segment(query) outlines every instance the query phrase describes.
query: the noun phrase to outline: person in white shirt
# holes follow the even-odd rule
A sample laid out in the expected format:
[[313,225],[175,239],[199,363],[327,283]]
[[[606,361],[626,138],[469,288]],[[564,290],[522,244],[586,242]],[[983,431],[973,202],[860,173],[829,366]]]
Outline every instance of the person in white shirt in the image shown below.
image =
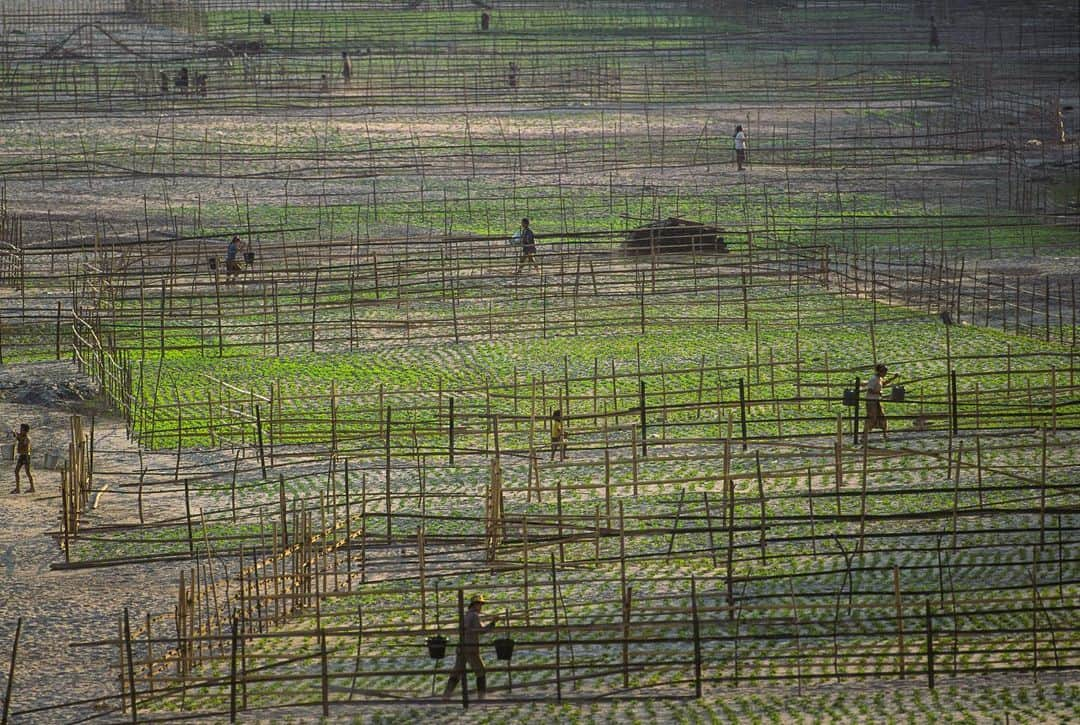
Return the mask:
[[746,158],[747,146],[746,135],[741,125],[737,125],[735,130],[734,141],[734,145],[738,170],[742,171],[746,162]]

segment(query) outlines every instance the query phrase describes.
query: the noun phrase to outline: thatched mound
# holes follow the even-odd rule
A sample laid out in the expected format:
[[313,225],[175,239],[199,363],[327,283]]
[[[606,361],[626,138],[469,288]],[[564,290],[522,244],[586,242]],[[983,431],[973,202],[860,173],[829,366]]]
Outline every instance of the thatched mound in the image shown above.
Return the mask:
[[721,229],[692,221],[672,217],[633,229],[626,238],[625,247],[628,254],[654,254],[724,253],[728,251],[723,239]]

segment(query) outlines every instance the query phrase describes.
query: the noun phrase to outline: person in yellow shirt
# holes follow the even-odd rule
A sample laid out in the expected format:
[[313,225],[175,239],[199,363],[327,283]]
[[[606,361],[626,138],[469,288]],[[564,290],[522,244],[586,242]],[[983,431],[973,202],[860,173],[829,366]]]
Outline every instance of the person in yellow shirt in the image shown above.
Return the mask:
[[556,452],[559,451],[561,461],[566,460],[567,442],[567,433],[565,429],[561,409],[555,409],[552,414],[551,425],[551,460],[554,460]]

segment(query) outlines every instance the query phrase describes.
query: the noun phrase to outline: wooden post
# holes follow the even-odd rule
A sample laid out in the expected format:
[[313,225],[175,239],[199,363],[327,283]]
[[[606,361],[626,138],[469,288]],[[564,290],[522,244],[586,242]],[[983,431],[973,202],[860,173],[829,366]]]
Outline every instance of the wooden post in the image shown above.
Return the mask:
[[530,600],[529,577],[529,550],[528,527],[528,518],[527,514],[523,514],[521,518],[522,528],[522,559],[523,581],[523,597],[526,626],[530,626]]
[[423,526],[417,528],[417,544],[420,594],[421,618],[421,627],[426,630],[426,592],[425,551],[425,531]]
[[842,438],[842,414],[838,413],[836,421],[836,439],[834,443],[834,466],[835,488],[835,495],[837,515],[839,516],[841,512],[841,489],[843,481],[843,461]]
[[[643,337],[646,333],[646,323],[645,300],[645,285],[644,278],[642,277],[639,290],[639,311],[640,333]],[[653,260],[655,265],[655,254]]]
[[928,685],[929,689],[933,690],[935,686],[934,655],[933,638],[933,622],[931,614],[929,599],[925,603],[926,640],[927,648],[927,671]]
[[703,502],[706,520],[706,524],[708,536],[708,542],[712,565],[714,569],[718,567],[716,549],[714,537],[714,529],[709,498],[709,491],[703,492]]
[[386,537],[388,543],[392,540],[391,484],[391,432],[392,412],[391,408],[388,404],[386,408],[384,447],[385,471],[385,503]]
[[21,633],[22,617],[18,617],[12,648],[12,653],[9,667],[2,713],[0,713],[0,725],[8,725],[11,699],[13,688],[18,646]]
[[[1039,638],[1038,623],[1038,610],[1039,606],[1037,570],[1039,565],[1040,549],[1034,546],[1032,550],[1031,585],[1031,611],[1032,615],[1031,624],[1032,648],[1032,673],[1033,681],[1037,681],[1038,677]],[[1056,644],[1054,644],[1055,656],[1056,660]]]
[[126,606],[124,612],[123,628],[124,640],[129,686],[131,720],[134,724],[138,722],[136,685],[135,681],[133,657],[132,656],[131,633],[129,619],[129,612]]
[[867,503],[868,461],[868,441],[864,437],[864,443],[862,447],[861,471],[860,480],[860,503],[859,526],[859,535],[857,545],[857,549],[859,553],[861,563],[864,549],[865,526]]
[[281,548],[283,552],[288,546],[287,512],[284,477],[283,474],[279,474],[279,509],[281,532]]
[[366,490],[366,473],[362,473],[361,487],[361,510],[360,553],[361,583],[366,582],[366,544],[367,540],[366,531],[366,511],[367,507]]
[[755,451],[756,475],[760,508],[759,528],[760,540],[760,549],[761,561],[763,565],[766,563],[767,554],[766,543],[766,508],[760,459],[760,451]]
[[686,491],[683,487],[680,491],[680,495],[677,503],[677,507],[669,540],[669,544],[666,555],[670,557],[672,553],[676,537],[681,519],[681,515]]
[[627,584],[625,554],[625,523],[623,501],[619,500],[619,529],[620,533],[619,548],[620,570],[620,584],[622,624],[622,647],[623,687],[629,687],[628,648],[630,605],[630,588]]
[[55,352],[56,360],[61,360],[61,303],[59,300],[56,305],[56,316],[55,339]]
[[267,476],[262,422],[260,405],[256,403],[255,408],[257,432],[257,438],[259,454],[261,474],[264,481]]
[[63,512],[63,546],[66,563],[70,563],[70,538],[74,533],[71,529],[71,522],[72,514],[70,506],[69,482],[67,468],[66,466],[61,468],[60,484],[61,486],[61,500]]
[[[799,328],[797,319],[795,331],[795,373],[796,401],[797,407],[801,412],[802,406],[802,400],[801,379],[802,375],[801,368],[801,353]],[[797,306],[799,301],[799,288],[797,285]]]
[[555,554],[551,553],[551,602],[552,612],[555,616],[555,699],[558,703],[563,701],[563,642],[562,631],[558,625],[558,580],[555,576]]
[[960,440],[953,472],[953,497],[951,523],[951,551],[955,556],[957,543],[957,535],[959,508],[960,488],[960,475],[963,458],[963,441]]
[[898,653],[899,671],[901,679],[906,678],[905,657],[904,628],[899,566],[893,565],[893,582],[898,641]]
[[184,494],[186,518],[186,524],[189,555],[194,556],[194,551],[190,496],[190,482],[188,478],[184,478]]
[[598,567],[600,556],[601,528],[600,506],[596,505],[594,508],[594,562]]
[[[859,395],[860,389],[860,382],[857,376],[853,382],[853,390],[855,394],[855,403],[852,407],[852,445],[858,445],[859,439],[859,416],[860,400],[862,396]],[[863,432],[868,438],[869,432],[868,430]]]
[[[464,660],[464,639],[465,633],[464,616],[465,606],[463,589],[458,588],[458,647],[457,657]],[[469,701],[467,679],[469,668],[465,667],[460,674],[461,678],[462,694],[462,705],[464,709],[468,709]]]
[[[331,426],[331,438],[330,449],[331,457],[336,456],[338,449],[338,420],[337,407],[336,380],[331,380],[330,404]],[[260,452],[262,448],[260,434]]]
[[741,274],[742,308],[743,306],[743,320],[744,330],[749,330],[748,319],[748,302],[747,279],[745,270],[743,270]]
[[605,502],[606,524],[609,529],[612,523],[611,488],[611,479],[610,450],[605,446],[604,453],[604,496]]
[[735,490],[733,478],[726,478],[728,512],[727,531],[726,569],[725,573],[726,591],[729,619],[732,615],[734,603],[733,586],[733,575],[732,571],[733,565],[734,533],[735,503]]
[[349,460],[346,458],[344,462],[344,487],[345,509],[345,534],[346,554],[345,558],[346,562],[346,583],[348,591],[352,591],[352,557],[348,550],[351,545],[351,513],[350,490]]
[[1051,400],[1051,427],[1056,435],[1057,430],[1057,394],[1056,371],[1056,366],[1052,366],[1050,372]]
[[647,458],[647,428],[646,413],[647,415],[645,392],[645,385],[644,381],[639,379],[639,404],[640,418],[641,440],[641,454],[643,458]]
[[957,375],[955,370],[950,370],[950,406],[952,435],[958,435],[959,429],[959,424],[957,380]]
[[740,421],[742,444],[742,450],[747,450],[747,431],[746,408],[745,383],[744,379],[740,377],[739,382]]
[[236,723],[237,703],[237,659],[238,637],[238,617],[234,611],[232,618],[232,628],[230,642],[230,723]]
[[[145,616],[146,620],[145,630],[146,636],[147,657],[146,658],[148,663],[152,663],[154,659],[151,615],[148,611]],[[154,693],[154,672],[152,664],[148,664],[147,671],[148,688],[151,695]],[[242,562],[243,559],[241,546],[241,552],[240,561]]]
[[1046,522],[1047,472],[1047,430],[1044,424],[1042,428],[1041,445],[1040,476],[1039,485],[1039,547],[1037,551],[1041,552],[1045,545]]
[[696,582],[695,578],[692,574],[690,578],[691,592],[691,608],[694,648],[694,666],[695,688],[695,698],[700,699],[702,696],[702,659],[700,633],[700,625],[697,605],[696,592]]
[[450,465],[454,465],[455,445],[455,400],[452,395],[449,399],[449,405],[448,412],[449,416],[448,431],[448,461]]
[[318,633],[318,638],[320,650],[321,699],[322,709],[322,714],[324,718],[329,717],[329,696],[328,663],[326,637],[325,629],[319,626]]

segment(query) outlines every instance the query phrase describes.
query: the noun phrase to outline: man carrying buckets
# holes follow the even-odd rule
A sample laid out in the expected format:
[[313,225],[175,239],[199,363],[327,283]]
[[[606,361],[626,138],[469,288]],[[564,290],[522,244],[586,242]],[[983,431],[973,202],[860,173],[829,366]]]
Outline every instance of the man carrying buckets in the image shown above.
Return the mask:
[[480,618],[482,607],[486,600],[482,595],[474,595],[470,600],[464,615],[464,628],[463,635],[450,676],[442,696],[444,700],[449,699],[465,671],[466,663],[476,676],[477,699],[482,700],[486,694],[486,669],[479,650],[479,633],[491,631],[495,625],[495,619],[484,627]]

